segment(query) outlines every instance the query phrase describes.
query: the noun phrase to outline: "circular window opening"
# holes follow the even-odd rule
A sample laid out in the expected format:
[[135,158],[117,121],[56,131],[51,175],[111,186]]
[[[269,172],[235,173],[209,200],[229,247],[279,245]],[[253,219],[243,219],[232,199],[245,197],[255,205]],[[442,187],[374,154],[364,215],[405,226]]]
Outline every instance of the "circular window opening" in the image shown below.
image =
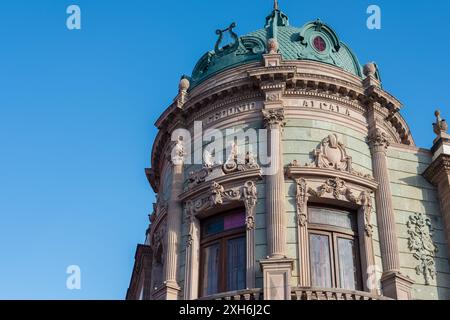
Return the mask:
[[314,38],[313,43],[314,47],[317,51],[321,52],[325,51],[326,47],[326,43],[324,39],[322,37],[318,36]]

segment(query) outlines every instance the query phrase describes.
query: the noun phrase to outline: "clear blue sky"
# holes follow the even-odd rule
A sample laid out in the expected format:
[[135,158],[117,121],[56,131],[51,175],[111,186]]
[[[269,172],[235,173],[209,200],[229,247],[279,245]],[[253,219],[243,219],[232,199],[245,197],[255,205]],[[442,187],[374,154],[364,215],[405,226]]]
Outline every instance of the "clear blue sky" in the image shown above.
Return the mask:
[[[123,299],[129,283],[136,244],[143,241],[154,197],[144,174],[144,168],[149,167],[151,147],[156,131],[152,124],[176,94],[178,81],[183,72],[189,75],[199,56],[214,46],[216,29],[237,21],[237,33],[243,34],[261,27],[272,6],[272,0],[183,1],[115,0],[40,1],[4,0],[0,7],[0,299],[16,298],[33,299]],[[445,116],[450,117],[450,45],[447,22],[450,18],[450,1],[367,1],[361,0],[325,1],[280,0],[281,9],[289,15],[291,24],[299,26],[318,17],[330,24],[357,55],[362,63],[374,60],[380,67],[385,88],[405,103],[403,113],[419,146],[430,147],[434,137],[431,126],[434,110],[438,105]],[[378,4],[382,10],[382,31],[369,31],[366,27],[366,10],[369,4]],[[82,12],[82,31],[69,31],[66,27],[66,8],[71,4],[80,5]],[[82,271],[82,291],[66,290],[66,266],[78,264]]]

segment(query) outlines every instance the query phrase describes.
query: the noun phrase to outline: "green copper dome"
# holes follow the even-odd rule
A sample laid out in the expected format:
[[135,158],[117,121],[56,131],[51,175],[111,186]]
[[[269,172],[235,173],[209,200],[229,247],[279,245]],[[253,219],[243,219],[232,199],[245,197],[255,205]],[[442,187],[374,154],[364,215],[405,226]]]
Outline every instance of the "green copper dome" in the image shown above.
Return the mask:
[[[277,4],[271,14],[266,19],[266,23],[264,28],[240,37],[233,31],[236,25],[232,23],[227,29],[215,31],[219,37],[213,50],[203,55],[196,65],[192,73],[191,80],[192,88],[211,76],[227,69],[241,65],[261,60],[263,54],[267,53],[267,41],[272,38],[277,40],[279,51],[284,60],[311,60],[336,66],[358,77],[363,77],[362,68],[354,54],[344,43],[340,41],[333,29],[319,20],[310,22],[299,28],[289,26],[289,18],[278,9]],[[222,38],[228,32],[232,39],[232,43],[221,47]]]

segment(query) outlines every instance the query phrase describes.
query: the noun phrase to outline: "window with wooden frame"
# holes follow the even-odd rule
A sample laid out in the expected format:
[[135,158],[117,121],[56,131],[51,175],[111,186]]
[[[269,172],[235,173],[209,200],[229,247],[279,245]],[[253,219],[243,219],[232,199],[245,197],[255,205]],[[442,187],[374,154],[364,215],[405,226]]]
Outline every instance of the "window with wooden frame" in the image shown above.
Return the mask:
[[308,208],[309,224],[308,230],[309,234],[310,267],[311,269],[311,284],[313,287],[328,288],[340,288],[350,290],[362,290],[361,264],[360,261],[357,230],[357,217],[356,212],[348,211],[327,207],[312,206]]
[[201,224],[201,247],[200,270],[200,292],[202,296],[206,296],[218,293],[244,289],[246,285],[246,264],[245,209],[240,210],[235,210],[206,219]]

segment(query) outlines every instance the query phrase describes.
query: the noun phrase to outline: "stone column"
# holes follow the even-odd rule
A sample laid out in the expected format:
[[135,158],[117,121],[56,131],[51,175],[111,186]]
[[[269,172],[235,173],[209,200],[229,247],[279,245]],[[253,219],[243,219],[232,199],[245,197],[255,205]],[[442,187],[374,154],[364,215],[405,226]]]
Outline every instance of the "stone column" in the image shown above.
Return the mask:
[[168,204],[167,217],[166,246],[164,282],[166,290],[165,295],[165,300],[177,300],[179,296],[180,288],[177,280],[180,243],[181,231],[181,227],[183,212],[182,202],[177,198],[183,191],[183,182],[184,178],[183,173],[183,163],[184,153],[182,143],[183,142],[179,141],[173,146],[171,161],[172,159],[172,186],[170,199]]
[[268,258],[285,258],[286,254],[286,217],[284,205],[285,198],[284,187],[284,174],[282,156],[282,143],[281,134],[284,123],[284,113],[283,109],[269,109],[263,111],[264,121],[267,129],[269,138],[268,145],[270,145],[271,167],[267,172],[266,177],[266,209]]
[[369,142],[372,154],[373,170],[375,179],[379,185],[376,194],[376,209],[382,262],[383,266],[383,275],[381,281],[384,295],[396,299],[411,299],[411,287],[413,283],[410,279],[400,274],[400,264],[398,244],[395,221],[387,162],[387,150],[390,144],[388,137],[378,128],[374,127],[374,130],[370,133]]
[[370,135],[370,144],[372,155],[374,178],[380,184],[376,193],[376,205],[379,231],[380,235],[380,241],[383,269],[386,272],[400,270],[399,254],[397,238],[395,227],[395,222],[390,184],[387,165],[387,157],[386,153],[390,143],[387,136],[381,130],[377,129]]
[[286,216],[284,204],[285,199],[284,184],[284,173],[282,153],[282,143],[281,134],[284,124],[284,112],[282,108],[268,109],[263,110],[264,121],[271,140],[269,141],[271,158],[271,169],[266,170],[266,223],[268,254],[268,259],[259,261],[263,272],[264,294],[264,300],[291,300],[291,275],[293,264],[293,260],[286,257]]

